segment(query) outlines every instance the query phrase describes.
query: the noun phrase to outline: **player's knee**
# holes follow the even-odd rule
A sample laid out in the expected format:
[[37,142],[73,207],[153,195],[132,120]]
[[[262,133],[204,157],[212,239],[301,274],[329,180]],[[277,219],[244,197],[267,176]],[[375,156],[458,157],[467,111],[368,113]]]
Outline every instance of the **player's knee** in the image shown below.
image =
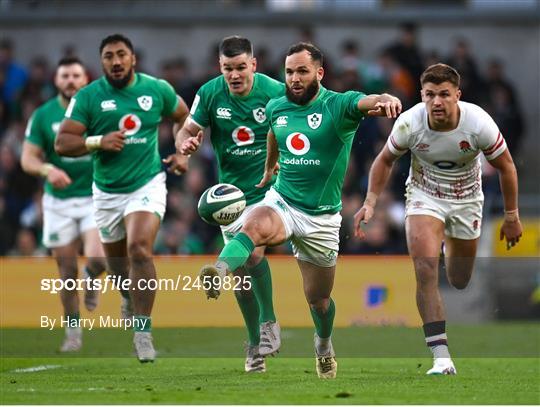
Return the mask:
[[449,282],[453,287],[457,289],[462,290],[466,288],[469,282],[470,278],[468,278],[464,276],[454,276],[448,275]]
[[268,223],[263,219],[249,219],[242,228],[242,232],[248,235],[255,245],[259,245],[264,244],[270,239],[271,235],[271,229]]
[[100,257],[91,257],[93,258],[88,258],[87,263],[87,267],[91,270],[92,274],[99,274],[105,270],[106,266],[105,259]]
[[135,239],[128,244],[128,254],[130,258],[134,261],[145,261],[151,259],[152,253],[151,247],[148,243],[146,239]]
[[438,277],[437,272],[439,271],[435,268],[429,267],[416,267],[416,279],[418,287],[424,287],[438,284]]
[[78,270],[77,263],[73,261],[70,260],[72,259],[59,259],[58,261],[59,271],[61,279],[65,280],[70,279],[75,279],[77,278]]

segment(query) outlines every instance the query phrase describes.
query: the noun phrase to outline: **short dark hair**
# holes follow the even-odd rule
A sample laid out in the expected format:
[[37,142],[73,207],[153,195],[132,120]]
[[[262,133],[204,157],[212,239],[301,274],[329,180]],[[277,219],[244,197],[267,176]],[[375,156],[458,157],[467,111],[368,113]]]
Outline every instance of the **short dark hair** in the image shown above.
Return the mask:
[[426,83],[433,83],[438,85],[444,82],[450,82],[455,86],[459,88],[460,84],[460,76],[456,69],[448,65],[442,63],[438,63],[428,67],[422,74],[420,78],[420,82],[422,86]]
[[237,56],[245,53],[249,55],[253,55],[253,48],[251,42],[246,38],[238,36],[231,36],[223,38],[219,45],[219,54],[229,58]]
[[76,64],[78,64],[81,65],[84,69],[84,65],[82,62],[78,57],[71,56],[69,57],[64,57],[59,60],[56,67],[65,66]]
[[134,52],[134,48],[130,39],[125,36],[121,34],[113,34],[104,38],[101,43],[100,46],[99,50],[100,54],[101,54],[105,46],[109,44],[113,44],[115,43],[122,42],[129,48],[132,53]]
[[309,52],[313,61],[319,62],[322,67],[323,63],[323,55],[321,51],[314,45],[310,43],[304,42],[300,42],[295,44],[294,44],[289,48],[287,52],[287,56],[302,52],[304,50]]

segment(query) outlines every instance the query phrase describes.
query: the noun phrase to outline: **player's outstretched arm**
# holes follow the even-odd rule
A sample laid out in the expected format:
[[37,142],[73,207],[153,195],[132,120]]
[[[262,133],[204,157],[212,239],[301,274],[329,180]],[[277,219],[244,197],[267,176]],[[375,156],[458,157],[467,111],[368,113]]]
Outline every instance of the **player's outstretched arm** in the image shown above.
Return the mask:
[[370,169],[369,178],[368,191],[363,205],[354,216],[354,232],[355,236],[361,239],[365,238],[366,234],[363,228],[369,221],[373,215],[377,199],[384,189],[392,170],[393,164],[399,157],[393,154],[386,144],[375,159]]
[[175,144],[177,152],[186,156],[187,156],[197,151],[200,146],[202,142],[203,136],[203,130],[189,117],[184,123],[182,127],[175,135]]
[[87,130],[85,126],[79,122],[69,119],[64,119],[60,127],[54,146],[55,150],[59,155],[76,157],[84,155],[95,150],[102,150],[118,152],[123,149],[125,142],[125,134],[126,130],[119,130],[108,133],[105,135],[92,135],[85,138],[84,134]]
[[50,163],[46,163],[43,158],[44,154],[42,148],[27,141],[23,142],[23,148],[21,156],[21,168],[27,173],[36,176],[40,176],[46,179],[54,188],[59,189],[65,188],[73,182],[66,172]]
[[499,176],[499,180],[504,202],[504,221],[500,230],[500,240],[506,238],[507,250],[516,245],[519,241],[522,234],[522,226],[519,219],[518,202],[518,181],[517,172],[510,153],[507,148],[503,153],[494,159],[488,162],[497,169]]
[[383,94],[379,95],[375,94],[371,94],[361,99],[358,103],[358,109],[369,116],[385,116],[388,118],[396,118],[401,113],[402,109],[401,101],[397,97],[387,94]]
[[279,152],[276,138],[272,131],[270,130],[267,135],[267,153],[265,165],[265,170],[262,178],[260,182],[255,186],[259,188],[263,187],[271,180],[273,176],[279,168],[278,160],[279,156]]

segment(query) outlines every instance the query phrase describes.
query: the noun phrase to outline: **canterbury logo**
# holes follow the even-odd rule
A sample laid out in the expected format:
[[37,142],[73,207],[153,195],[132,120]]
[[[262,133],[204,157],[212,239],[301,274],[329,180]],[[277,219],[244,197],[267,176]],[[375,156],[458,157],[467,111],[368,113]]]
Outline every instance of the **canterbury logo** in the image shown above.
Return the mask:
[[276,120],[276,126],[287,126],[288,122],[287,121],[288,116],[279,116]]
[[230,108],[226,108],[220,107],[219,109],[218,107],[216,111],[218,119],[219,118],[227,119],[231,119],[232,113],[231,115],[231,110]]
[[102,111],[107,111],[116,110],[117,108],[115,100],[106,100],[101,102],[101,107]]

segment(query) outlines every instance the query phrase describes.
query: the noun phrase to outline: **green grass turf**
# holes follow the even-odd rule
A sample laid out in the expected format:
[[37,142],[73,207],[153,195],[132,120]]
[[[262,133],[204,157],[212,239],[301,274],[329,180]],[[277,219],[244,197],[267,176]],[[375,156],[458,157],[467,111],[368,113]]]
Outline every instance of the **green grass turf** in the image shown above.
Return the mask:
[[[538,356],[538,324],[506,324],[466,327],[449,327],[449,333],[456,343],[455,360],[459,375],[454,377],[436,377],[424,375],[431,362],[428,352],[422,344],[423,338],[418,329],[396,328],[355,328],[337,329],[334,334],[339,366],[337,380],[321,381],[316,376],[312,351],[312,329],[283,329],[283,349],[280,355],[267,361],[268,372],[264,374],[244,374],[241,342],[244,337],[243,330],[233,328],[223,329],[156,329],[154,335],[159,357],[155,364],[140,365],[132,355],[130,332],[111,330],[85,331],[85,350],[77,355],[70,356],[58,355],[54,350],[62,340],[62,332],[27,329],[5,329],[1,330],[0,404],[148,404],[152,403],[185,404],[504,404],[540,404],[540,366]],[[511,357],[503,352],[504,348],[521,348],[520,357]],[[47,365],[53,367],[46,370],[30,372],[16,370]],[[377,357],[381,352],[395,348],[393,357]],[[485,349],[488,337],[502,346]],[[375,353],[358,349],[366,346],[375,348]]]

